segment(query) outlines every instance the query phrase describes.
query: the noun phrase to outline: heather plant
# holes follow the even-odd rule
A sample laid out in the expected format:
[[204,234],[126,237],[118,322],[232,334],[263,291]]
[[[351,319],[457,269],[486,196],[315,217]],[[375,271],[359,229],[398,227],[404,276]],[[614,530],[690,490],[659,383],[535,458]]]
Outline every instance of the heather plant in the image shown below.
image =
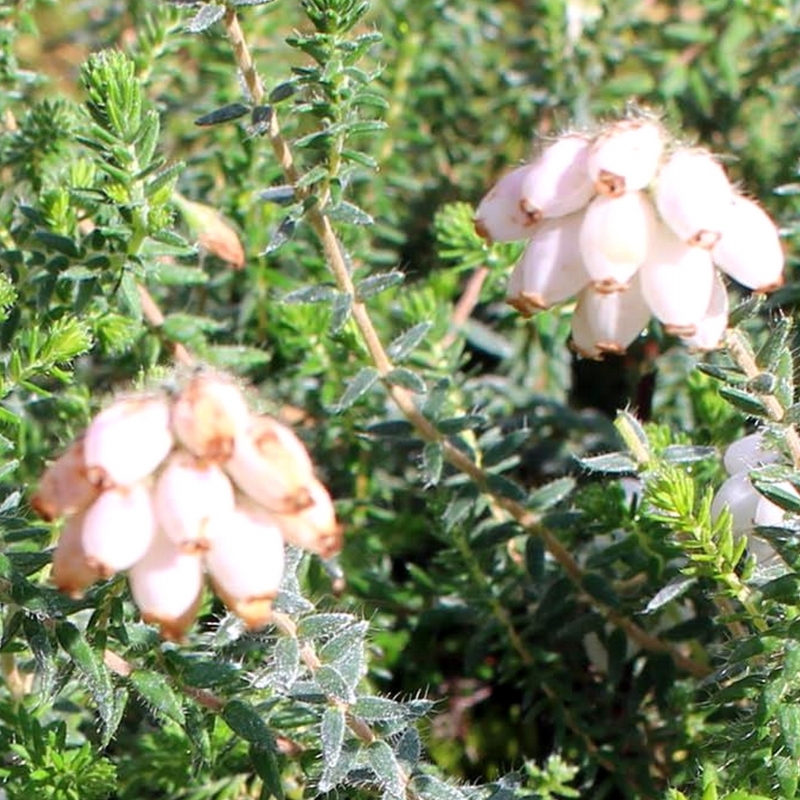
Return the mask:
[[790,798],[800,782],[799,603],[800,442],[794,382],[796,131],[795,9],[784,4],[535,3],[348,0],[86,3],[81,0],[15,0],[0,7],[0,448],[0,786],[8,798],[289,798],[335,796],[414,800],[512,800],[516,798]]

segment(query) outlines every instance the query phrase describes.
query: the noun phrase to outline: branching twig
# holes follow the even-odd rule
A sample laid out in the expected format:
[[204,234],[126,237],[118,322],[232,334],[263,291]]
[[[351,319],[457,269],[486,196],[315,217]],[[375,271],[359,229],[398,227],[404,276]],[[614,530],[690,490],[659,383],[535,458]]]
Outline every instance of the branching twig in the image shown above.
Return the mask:
[[[472,479],[476,485],[530,533],[539,536],[550,553],[577,586],[582,587],[584,574],[579,564],[551,531],[542,526],[536,515],[516,501],[493,492],[488,485],[488,476],[477,463],[455,446],[425,417],[417,406],[410,391],[400,386],[386,383],[387,392],[423,441],[440,444],[444,459],[452,466]],[[307,210],[306,219],[320,241],[326,260],[340,290],[353,298],[352,316],[372,360],[381,377],[385,378],[394,368],[377,332],[364,302],[359,298],[339,242],[328,217],[315,205]],[[703,677],[711,673],[708,666],[685,656],[674,647],[647,632],[628,618],[594,598],[595,604],[613,624],[625,631],[629,638],[645,650],[669,654],[678,668],[697,677]],[[254,102],[262,102],[264,90],[256,71],[235,11],[228,8],[224,20],[237,64]],[[269,133],[270,142],[289,182],[296,185],[298,175],[288,143],[281,135],[276,115],[273,111]]]
[[[741,333],[735,329],[729,329],[725,338],[725,344],[731,357],[748,378],[754,378],[762,373],[751,351]],[[794,425],[790,424],[785,426],[784,434],[785,440],[789,449],[795,469],[800,469],[800,437]],[[783,421],[785,416],[785,410],[777,398],[771,394],[761,394],[760,397],[764,404],[771,419],[777,422]]]

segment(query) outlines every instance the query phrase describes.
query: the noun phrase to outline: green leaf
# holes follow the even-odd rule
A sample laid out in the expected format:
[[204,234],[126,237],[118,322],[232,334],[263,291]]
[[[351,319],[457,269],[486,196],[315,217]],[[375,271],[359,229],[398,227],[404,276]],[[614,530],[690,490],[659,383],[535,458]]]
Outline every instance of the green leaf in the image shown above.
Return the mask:
[[444,462],[442,446],[440,442],[427,442],[423,448],[422,461],[422,467],[424,479],[426,483],[434,486],[438,484],[441,477]]
[[793,492],[779,484],[769,483],[755,479],[753,482],[758,492],[766,497],[771,501],[782,508],[793,513],[800,513],[800,498]]
[[242,103],[238,102],[223,106],[196,119],[194,124],[201,127],[217,125],[237,119],[249,113],[250,107]]
[[778,723],[782,738],[785,745],[788,749],[793,759],[800,759],[800,706],[792,703],[785,703],[778,709]]
[[760,418],[768,417],[768,411],[763,401],[759,398],[751,394],[739,389],[730,386],[722,385],[718,390],[720,395],[731,403],[736,408],[748,415]]
[[324,302],[330,302],[339,294],[335,287],[322,285],[312,285],[291,292],[287,294],[282,298],[282,302],[289,304],[314,304]]
[[713,447],[690,445],[670,445],[663,450],[661,454],[662,458],[670,463],[679,464],[693,463],[707,459],[714,458],[717,456],[717,450]]
[[527,493],[525,489],[517,483],[501,475],[489,474],[487,477],[487,485],[491,493],[500,496],[522,503],[526,502],[527,498]]
[[355,687],[350,685],[336,668],[328,664],[324,664],[315,671],[314,678],[322,693],[329,697],[344,703],[353,704],[356,700]]
[[657,592],[647,604],[645,608],[645,613],[651,613],[659,609],[675,599],[683,595],[690,587],[696,583],[696,579],[691,577],[677,577]]
[[353,710],[358,717],[368,722],[382,722],[402,720],[408,717],[403,704],[387,698],[376,696],[363,696],[358,698]]
[[48,231],[42,230],[34,233],[36,239],[50,249],[72,258],[80,258],[80,251],[77,245],[71,238]]
[[352,620],[348,626],[334,635],[320,648],[318,655],[321,661],[334,664],[344,656],[350,655],[354,649],[363,650],[366,635],[369,627],[367,622]]
[[583,587],[591,597],[612,608],[619,608],[619,598],[613,590],[607,578],[599,573],[590,572],[585,574],[581,582]]
[[329,327],[329,331],[332,336],[340,332],[344,327],[350,318],[352,312],[353,300],[353,296],[347,293],[341,292],[336,294],[333,298],[331,320]]
[[130,681],[135,690],[146,702],[148,706],[162,717],[173,721],[182,726],[185,724],[185,717],[180,699],[169,684],[164,676],[158,673],[150,671],[135,670],[130,676]]
[[278,103],[294,95],[298,89],[297,83],[294,81],[286,81],[274,87],[269,94],[269,103]]
[[437,421],[437,427],[443,434],[450,435],[456,434],[466,430],[474,430],[485,424],[487,420],[483,415],[472,414],[468,414]]
[[540,487],[531,493],[527,499],[527,504],[529,508],[537,510],[546,510],[553,507],[569,496],[575,488],[577,482],[574,478],[568,477],[564,477],[551,482]]
[[383,788],[389,796],[397,798],[405,797],[405,788],[407,779],[401,766],[390,746],[381,739],[372,743],[367,750],[367,758],[369,765]]
[[186,30],[191,33],[199,33],[204,31],[213,25],[223,17],[225,13],[225,6],[213,4],[202,4],[195,16],[186,24]]
[[422,745],[419,734],[416,728],[411,726],[406,728],[395,746],[395,752],[399,761],[405,764],[409,770],[413,770],[419,762],[422,754]]
[[344,393],[335,407],[335,412],[340,413],[349,408],[355,403],[373,387],[377,383],[380,376],[377,370],[371,367],[363,367],[356,375],[348,385]]
[[165,187],[174,183],[183,171],[185,166],[183,162],[178,162],[157,172],[145,185],[145,194],[148,198],[152,198],[157,192]]
[[404,273],[397,271],[388,272],[370,276],[359,282],[356,287],[356,291],[359,299],[365,300],[403,282],[405,278]]
[[432,326],[432,322],[422,322],[415,325],[398,336],[387,346],[387,353],[390,359],[397,362],[403,362],[411,353],[423,340]]
[[222,711],[221,716],[229,727],[239,736],[249,742],[266,749],[274,748],[275,744],[272,733],[256,710],[249,703],[235,698],[228,701]]
[[760,588],[763,597],[784,604],[794,606],[800,605],[800,575],[794,573],[790,573],[779,577],[764,584]]
[[320,727],[320,738],[322,754],[326,767],[332,770],[338,762],[341,754],[346,726],[345,710],[337,706],[329,706],[324,711]]
[[279,687],[281,691],[288,692],[300,674],[300,649],[298,640],[292,637],[282,637],[277,642],[273,650],[272,661],[270,669],[270,679],[273,684]]
[[325,212],[328,217],[331,221],[346,224],[364,226],[368,226],[374,224],[374,219],[359,207],[351,203],[343,201],[334,205],[326,207]]
[[637,472],[638,467],[635,461],[623,453],[616,452],[607,454],[577,459],[581,466],[591,471],[605,473],[614,474],[633,473]]
[[278,800],[282,800],[284,796],[282,773],[277,748],[273,742],[270,746],[264,746],[252,742],[249,749],[250,758],[257,774],[264,782],[264,787],[269,797]]
[[135,277],[131,271],[126,270],[123,274],[119,284],[119,289],[118,293],[120,304],[130,317],[137,321],[141,321],[143,317],[141,299]]
[[97,707],[103,727],[102,734],[103,747],[109,742],[115,733],[121,711],[117,705],[123,698],[115,693],[109,672],[102,660],[92,648],[78,628],[70,622],[63,621],[56,624],[56,633],[58,640],[84,679],[84,684],[91,695]]
[[308,639],[329,638],[356,622],[356,618],[350,614],[344,613],[321,613],[304,617],[298,624],[298,636],[302,639]]
[[417,394],[424,394],[427,388],[423,379],[416,373],[406,368],[399,367],[394,369],[384,376],[384,380],[389,384],[399,386]]

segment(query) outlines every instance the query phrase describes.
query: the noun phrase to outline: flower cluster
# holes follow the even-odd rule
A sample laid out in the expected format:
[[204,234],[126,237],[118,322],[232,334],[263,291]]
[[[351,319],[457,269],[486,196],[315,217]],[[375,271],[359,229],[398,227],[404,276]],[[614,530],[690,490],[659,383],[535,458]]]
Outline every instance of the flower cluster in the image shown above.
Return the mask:
[[266,624],[283,574],[285,541],[329,558],[341,548],[341,533],[327,489],[316,479],[308,452],[293,432],[271,417],[252,415],[239,388],[224,376],[204,371],[193,375],[178,393],[160,392],[121,398],[97,415],[85,431],[44,473],[31,505],[44,519],[66,518],[53,558],[52,580],[59,589],[77,595],[94,582],[127,570],[132,595],[145,621],[158,623],[165,638],[179,638],[190,627],[199,608],[206,572],[216,593],[250,628]]
[[[747,536],[748,549],[762,568],[782,562],[774,547],[753,533],[756,526],[770,526],[779,527],[784,524],[786,511],[759,493],[750,480],[750,471],[758,467],[777,462],[781,458],[777,452],[768,448],[761,433],[753,433],[731,444],[725,451],[723,463],[730,477],[723,483],[715,495],[711,507],[712,516],[715,520],[726,507],[732,516],[732,529],[735,537]],[[793,485],[785,481],[776,485],[787,492],[799,496]]]
[[478,233],[491,241],[530,240],[513,272],[508,287],[508,302],[526,316],[578,295],[572,323],[572,340],[577,351],[590,358],[625,351],[654,316],[673,334],[695,349],[712,349],[720,345],[727,324],[728,302],[725,286],[715,266],[739,283],[758,292],[767,292],[782,284],[784,257],[776,225],[759,205],[734,189],[721,165],[705,150],[677,146],[669,148],[664,128],[655,120],[640,116],[610,124],[594,135],[568,134],[554,141],[532,162],[507,173],[480,202],[474,219]]

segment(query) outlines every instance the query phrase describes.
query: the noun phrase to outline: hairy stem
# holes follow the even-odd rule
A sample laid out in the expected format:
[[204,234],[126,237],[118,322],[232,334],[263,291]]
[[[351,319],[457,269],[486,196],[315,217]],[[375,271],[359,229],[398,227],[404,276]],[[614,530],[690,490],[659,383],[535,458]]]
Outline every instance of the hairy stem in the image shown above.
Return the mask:
[[[748,378],[756,378],[762,371],[758,365],[746,340],[738,330],[732,329],[726,333],[725,344],[731,357]],[[790,452],[795,469],[800,469],[800,436],[794,425],[788,424],[784,430],[784,437]],[[784,421],[785,410],[777,398],[770,394],[763,394],[759,396],[764,403],[771,419],[776,422]]]
[[[550,553],[577,586],[582,587],[584,574],[579,564],[552,532],[542,526],[536,515],[516,501],[491,491],[488,484],[488,476],[476,462],[451,443],[418,408],[411,392],[403,387],[386,383],[386,388],[391,398],[424,441],[440,445],[444,459],[454,468],[470,477],[480,489],[530,533],[539,536]],[[319,206],[315,205],[307,210],[306,219],[319,239],[326,260],[340,290],[353,298],[352,316],[372,361],[381,376],[385,378],[394,368],[377,332],[364,302],[359,298],[340,244],[328,218]],[[647,632],[627,617],[612,609],[593,597],[592,602],[603,612],[608,620],[625,631],[629,638],[645,650],[669,654],[678,668],[697,677],[707,676],[711,672],[707,666],[683,655],[680,651]],[[224,20],[237,64],[254,102],[261,102],[264,97],[263,87],[253,64],[245,38],[233,9],[227,10]],[[273,111],[268,136],[288,182],[295,184],[299,178],[288,143],[281,134],[277,118]]]

